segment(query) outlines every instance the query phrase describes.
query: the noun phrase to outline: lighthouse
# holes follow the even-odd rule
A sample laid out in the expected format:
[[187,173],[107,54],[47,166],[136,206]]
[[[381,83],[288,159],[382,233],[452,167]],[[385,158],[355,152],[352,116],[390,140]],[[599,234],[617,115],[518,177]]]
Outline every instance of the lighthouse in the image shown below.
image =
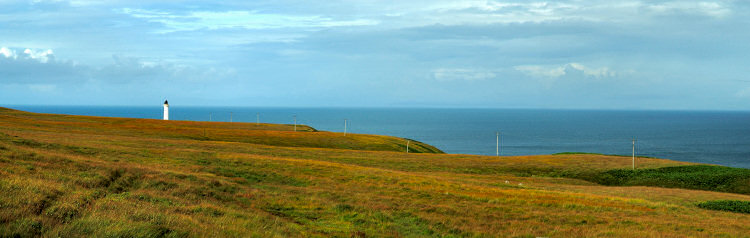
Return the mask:
[[166,99],[163,105],[164,109],[163,117],[163,120],[169,120],[169,105],[167,100]]

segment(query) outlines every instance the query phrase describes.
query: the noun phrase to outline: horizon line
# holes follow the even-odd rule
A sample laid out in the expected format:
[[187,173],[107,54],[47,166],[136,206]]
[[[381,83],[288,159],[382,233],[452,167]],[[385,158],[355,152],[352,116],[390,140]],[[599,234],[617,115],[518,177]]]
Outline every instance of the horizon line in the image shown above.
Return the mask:
[[[469,106],[462,107],[454,106],[262,106],[252,105],[230,106],[204,105],[179,105],[176,107],[187,107],[196,108],[205,107],[228,108],[279,108],[310,109],[322,108],[331,109],[462,109],[513,110],[542,110],[575,111],[669,111],[716,112],[750,112],[750,109],[691,109],[669,108],[557,108],[535,107],[501,107]],[[83,104],[12,104],[0,105],[0,107],[4,107],[11,108],[15,106],[26,107],[116,107],[163,107],[163,102],[156,105],[105,105]],[[174,106],[170,103],[170,107]]]

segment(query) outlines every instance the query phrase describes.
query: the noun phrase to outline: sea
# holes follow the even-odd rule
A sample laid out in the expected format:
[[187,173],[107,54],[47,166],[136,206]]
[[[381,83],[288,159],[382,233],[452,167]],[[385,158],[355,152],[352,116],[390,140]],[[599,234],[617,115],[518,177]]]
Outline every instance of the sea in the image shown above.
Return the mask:
[[[431,144],[448,153],[457,154],[495,155],[499,138],[500,155],[535,155],[568,152],[579,152],[624,155],[632,155],[634,139],[636,155],[745,168],[750,168],[750,111],[648,111],[602,110],[496,109],[414,108],[330,108],[212,107],[180,106],[170,105],[170,120],[254,122],[292,124],[296,121],[323,131],[343,132],[346,123],[347,133],[378,134],[408,138]],[[162,110],[160,106],[5,106],[11,108],[32,112],[117,117],[162,119]]]

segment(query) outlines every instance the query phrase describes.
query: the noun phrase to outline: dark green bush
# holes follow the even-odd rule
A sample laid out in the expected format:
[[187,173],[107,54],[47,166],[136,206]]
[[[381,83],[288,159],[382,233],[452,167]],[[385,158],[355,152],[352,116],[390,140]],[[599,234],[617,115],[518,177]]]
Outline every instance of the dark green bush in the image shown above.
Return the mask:
[[750,214],[750,201],[726,200],[718,200],[714,201],[708,201],[700,203],[697,206],[701,208],[713,210],[725,211],[741,213],[746,213]]
[[750,194],[750,169],[735,168],[719,166],[701,165],[694,165],[692,166],[684,166],[666,167],[654,169],[640,169],[634,170],[622,169],[605,171],[600,173],[577,174],[575,177],[604,185],[613,186],[650,186],[674,188],[680,188]]

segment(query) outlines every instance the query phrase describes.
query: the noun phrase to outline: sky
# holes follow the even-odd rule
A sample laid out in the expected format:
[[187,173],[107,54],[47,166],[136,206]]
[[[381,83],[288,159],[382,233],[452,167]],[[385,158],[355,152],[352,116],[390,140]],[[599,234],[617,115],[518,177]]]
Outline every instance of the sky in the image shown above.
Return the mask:
[[750,1],[712,0],[697,1],[571,0],[556,1],[358,0],[149,1],[36,0],[32,1],[0,0],[0,105],[159,105],[168,98],[171,105],[212,106],[325,107],[412,107],[693,110],[750,110]]

